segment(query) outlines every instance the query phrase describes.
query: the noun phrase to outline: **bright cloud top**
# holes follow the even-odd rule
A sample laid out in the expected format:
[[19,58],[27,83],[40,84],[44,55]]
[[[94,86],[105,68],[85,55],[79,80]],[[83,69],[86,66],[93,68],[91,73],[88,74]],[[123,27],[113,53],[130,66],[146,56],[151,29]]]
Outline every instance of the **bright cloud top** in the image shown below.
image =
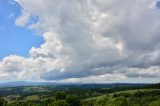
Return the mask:
[[[71,1],[63,0],[15,0],[22,8],[22,14],[15,21],[16,25],[25,27],[42,33],[45,43],[39,48],[32,47],[32,48],[29,52],[29,56],[28,58],[12,55],[4,58],[0,63],[0,72],[2,73],[0,76],[1,79],[14,79],[25,80],[29,79],[38,80],[48,80],[64,82],[104,82],[117,80],[125,78],[137,77],[152,78],[152,77],[159,78],[160,76],[160,26],[160,15],[156,5],[156,1],[152,0],[76,0],[69,0]],[[37,22],[32,22],[32,18],[36,18]]]

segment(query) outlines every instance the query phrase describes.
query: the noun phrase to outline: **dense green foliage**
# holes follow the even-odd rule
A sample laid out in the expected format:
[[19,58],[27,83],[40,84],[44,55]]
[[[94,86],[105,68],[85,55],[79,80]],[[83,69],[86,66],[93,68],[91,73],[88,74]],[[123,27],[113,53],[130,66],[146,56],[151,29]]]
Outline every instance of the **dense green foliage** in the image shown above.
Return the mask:
[[55,93],[55,99],[58,100],[62,100],[66,99],[66,94],[63,92],[59,92]]
[[88,86],[82,85],[68,85],[61,86],[63,85],[57,86],[47,86],[27,87],[16,87],[0,88],[0,106],[160,106],[160,84],[147,85],[139,86],[117,86],[107,87],[104,85],[101,86],[100,84],[98,85],[90,85],[92,86],[86,85]]
[[80,100],[77,96],[71,95],[66,98],[67,102],[71,105],[69,106],[80,106]]
[[83,100],[82,102],[82,106],[160,106],[160,89],[141,89],[137,90],[134,90],[122,91],[109,94],[96,97]]

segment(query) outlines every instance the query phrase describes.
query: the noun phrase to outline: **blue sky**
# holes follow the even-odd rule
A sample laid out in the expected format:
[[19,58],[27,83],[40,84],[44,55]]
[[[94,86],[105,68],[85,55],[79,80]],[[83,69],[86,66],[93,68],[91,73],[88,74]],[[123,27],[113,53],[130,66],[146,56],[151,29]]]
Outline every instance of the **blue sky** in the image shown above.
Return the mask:
[[4,58],[6,56],[13,54],[22,56],[27,57],[28,53],[32,46],[33,47],[38,47],[44,42],[42,37],[39,36],[34,32],[23,27],[19,27],[15,25],[15,19],[20,15],[20,11],[21,11],[19,6],[14,4],[16,2],[12,2],[8,0],[0,0],[0,59]]

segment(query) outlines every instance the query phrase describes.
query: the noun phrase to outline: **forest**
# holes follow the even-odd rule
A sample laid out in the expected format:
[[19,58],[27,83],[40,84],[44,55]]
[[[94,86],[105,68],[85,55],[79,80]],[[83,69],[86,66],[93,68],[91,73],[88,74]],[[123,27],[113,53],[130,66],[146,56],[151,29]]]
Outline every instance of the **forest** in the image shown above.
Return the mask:
[[0,90],[0,106],[160,106],[160,84],[109,84],[85,84],[83,85],[58,85],[38,86],[33,86],[13,87],[1,87]]

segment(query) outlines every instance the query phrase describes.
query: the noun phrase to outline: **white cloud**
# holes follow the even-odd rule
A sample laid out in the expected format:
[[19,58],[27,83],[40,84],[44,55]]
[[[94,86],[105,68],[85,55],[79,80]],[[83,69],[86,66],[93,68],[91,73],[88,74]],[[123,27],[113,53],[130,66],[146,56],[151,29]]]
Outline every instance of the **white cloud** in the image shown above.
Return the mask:
[[[25,26],[28,28],[41,32],[45,42],[40,48],[33,47],[29,52],[29,57],[27,58],[20,57],[23,61],[20,66],[13,64],[18,69],[14,71],[18,73],[16,78],[21,79],[33,79],[56,80],[62,81],[65,79],[72,82],[76,81],[78,82],[82,81],[85,82],[86,80],[91,81],[91,80],[95,81],[101,80],[104,82],[110,79],[119,79],[129,77],[147,77],[154,76],[158,78],[160,72],[151,67],[156,67],[158,70],[160,65],[159,58],[160,57],[159,50],[160,42],[159,44],[160,35],[159,37],[160,16],[155,5],[156,1],[150,0],[124,0],[123,2],[120,0],[70,0],[70,2],[63,0],[15,0],[22,8],[22,15],[14,22],[19,26]],[[34,24],[29,22],[33,16],[38,17],[38,21]],[[2,68],[8,68],[3,64],[4,60],[0,63]],[[7,71],[2,70],[4,77]],[[9,59],[13,57],[5,57]],[[134,72],[130,70],[134,68]]]
[[15,21],[15,23],[17,26],[21,26],[22,27],[26,26],[27,22],[28,24],[29,18],[30,16],[27,12],[23,11],[22,15],[18,17]]
[[109,83],[110,82],[117,81],[121,79],[125,79],[126,77],[124,75],[120,74],[106,74],[102,75],[92,76],[80,78],[70,78],[63,80],[58,81],[61,83],[104,83],[108,82]]
[[24,59],[23,57],[11,55],[12,56],[5,57],[0,63],[0,73],[1,71],[0,79],[2,76],[2,79],[5,75],[6,78],[4,79],[12,79],[16,78],[17,75],[22,71],[23,67],[23,64],[22,66]]

